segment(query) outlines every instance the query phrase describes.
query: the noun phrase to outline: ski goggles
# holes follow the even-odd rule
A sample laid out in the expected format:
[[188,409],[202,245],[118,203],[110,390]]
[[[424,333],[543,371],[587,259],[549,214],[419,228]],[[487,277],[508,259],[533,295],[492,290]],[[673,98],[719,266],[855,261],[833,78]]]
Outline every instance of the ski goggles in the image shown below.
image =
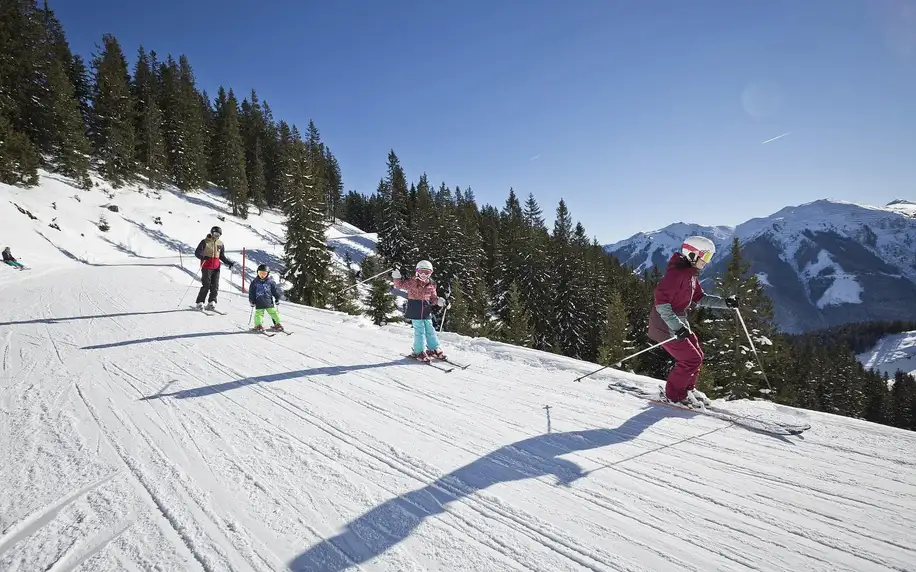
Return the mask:
[[416,269],[416,274],[422,276],[427,276],[425,277],[431,276],[432,272],[432,270],[424,269]]
[[702,261],[707,264],[711,261],[713,254],[711,251],[698,251],[697,254],[697,259]]
[[269,271],[257,271],[258,276],[263,278],[266,277],[269,273]]

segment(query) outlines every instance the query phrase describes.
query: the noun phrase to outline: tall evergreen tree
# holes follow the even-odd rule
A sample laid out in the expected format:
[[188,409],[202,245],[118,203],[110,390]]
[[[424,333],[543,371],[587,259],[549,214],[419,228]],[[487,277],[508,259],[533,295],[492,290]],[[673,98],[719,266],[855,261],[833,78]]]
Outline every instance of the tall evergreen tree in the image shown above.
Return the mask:
[[180,56],[177,64],[170,54],[165,64],[161,65],[160,74],[164,134],[169,171],[174,182],[179,189],[187,191],[201,188],[207,181],[207,136],[204,113],[206,105],[205,97],[196,90],[194,75],[189,62],[185,56]]
[[383,207],[378,235],[378,252],[386,261],[399,269],[402,273],[406,271],[410,264],[411,245],[407,217],[407,201],[408,189],[406,177],[395,152],[391,150],[388,156],[388,176],[380,182],[378,192],[382,201]]
[[102,50],[94,56],[92,64],[95,76],[93,95],[93,113],[92,130],[93,142],[101,174],[116,187],[133,178],[136,168],[134,158],[135,152],[134,105],[129,86],[130,82],[127,63],[119,43],[114,36],[107,34],[103,36]]
[[51,159],[53,170],[78,181],[80,187],[86,189],[92,188],[88,172],[90,161],[90,146],[84,132],[84,126],[77,101],[73,94],[73,89],[62,63],[56,59],[49,62],[48,85],[52,97],[50,112],[56,127],[51,131]]
[[226,94],[224,88],[220,86],[216,103],[217,122],[216,131],[216,141],[214,147],[217,158],[215,180],[228,191],[233,215],[243,218],[247,218],[248,212],[248,188],[245,159],[245,148],[240,129],[238,113],[238,103],[232,89]]
[[611,365],[635,351],[629,340],[629,324],[626,309],[624,305],[623,298],[619,292],[615,291],[611,294],[608,306],[601,346],[599,350],[598,362],[602,365]]
[[328,276],[331,257],[325,234],[327,223],[324,217],[324,197],[313,185],[318,168],[314,164],[295,126],[291,130],[283,123],[281,129],[285,132],[280,162],[281,172],[288,182],[282,190],[284,198],[282,205],[287,218],[286,242],[284,246],[286,267],[286,279],[293,285],[289,291],[290,300],[300,303],[323,308],[329,291]]
[[551,246],[550,260],[555,273],[555,286],[552,307],[554,311],[554,323],[555,349],[570,357],[581,357],[586,350],[586,326],[582,319],[582,308],[577,307],[577,297],[576,292],[580,285],[575,248],[573,242],[573,227],[571,217],[564,200],[561,199],[557,208]]
[[242,102],[242,130],[245,143],[246,169],[249,191],[249,196],[261,215],[266,205],[266,176],[264,155],[267,132],[267,127],[260,101],[254,89],[252,89],[249,102],[248,98]]
[[[370,288],[365,313],[377,325],[381,325],[392,320],[388,317],[396,310],[395,299],[388,276],[382,275],[370,281]],[[361,274],[365,277],[373,276],[381,272],[382,265],[376,256],[365,257],[361,266]]]
[[516,345],[530,347],[531,341],[531,328],[529,315],[522,301],[519,287],[515,284],[511,284],[508,289],[507,298],[507,312],[505,322],[499,333],[500,339],[508,343]]
[[344,186],[341,169],[338,161],[329,148],[325,146],[325,155],[324,159],[326,164],[328,183],[328,195],[327,200],[328,218],[330,220],[337,216],[341,207]]
[[894,426],[899,428],[912,430],[916,429],[916,418],[914,418],[914,404],[916,404],[916,378],[899,370],[895,373],[893,386],[891,392],[891,401],[890,406],[891,420]]
[[734,312],[702,312],[698,320],[701,333],[705,342],[708,368],[704,376],[704,388],[712,391],[712,395],[734,399],[759,396],[766,387],[763,375],[775,356],[772,340],[775,333],[772,323],[772,304],[755,276],[750,273],[750,265],[745,261],[739,241],[735,237],[730,248],[728,265],[723,275],[717,278],[715,292],[710,292],[726,297],[736,295],[740,304],[739,309],[753,340],[764,369],[757,363],[746,334]]
[[142,45],[138,51],[138,57],[135,65],[132,89],[134,100],[136,104],[136,120],[135,124],[136,140],[136,158],[152,187],[158,187],[166,170],[166,152],[162,129],[163,118],[158,99],[158,80],[155,73],[159,66],[154,52],[148,55]]

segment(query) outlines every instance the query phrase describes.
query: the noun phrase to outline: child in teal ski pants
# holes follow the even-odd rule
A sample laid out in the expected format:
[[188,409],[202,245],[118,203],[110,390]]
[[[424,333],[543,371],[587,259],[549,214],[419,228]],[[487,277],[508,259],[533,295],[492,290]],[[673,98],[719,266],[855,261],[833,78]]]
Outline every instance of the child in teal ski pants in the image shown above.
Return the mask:
[[412,322],[414,333],[414,341],[413,346],[414,354],[418,355],[423,353],[427,349],[434,353],[438,350],[440,345],[431,319],[414,319]]

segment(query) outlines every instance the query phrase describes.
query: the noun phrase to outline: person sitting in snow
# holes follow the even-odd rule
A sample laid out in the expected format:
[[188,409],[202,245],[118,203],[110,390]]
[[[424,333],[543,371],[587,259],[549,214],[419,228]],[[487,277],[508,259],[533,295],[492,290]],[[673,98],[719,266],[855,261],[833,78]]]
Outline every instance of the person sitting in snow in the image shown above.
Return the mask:
[[430,261],[424,260],[417,263],[414,278],[408,279],[403,278],[397,269],[392,272],[393,281],[396,288],[406,290],[407,294],[406,317],[412,321],[414,334],[413,358],[428,362],[433,357],[440,359],[447,359],[442,351],[431,319],[432,306],[444,307],[446,303],[444,299],[438,296],[435,283],[430,279],[434,269]]
[[6,246],[2,252],[2,259],[4,263],[10,266],[22,270],[26,268],[19,261],[11,254],[11,250],[9,246]]
[[[691,330],[686,315],[694,307],[717,309],[735,308],[738,304],[734,295],[724,300],[720,296],[706,295],[697,278],[700,271],[708,264],[715,252],[714,243],[706,237],[692,236],[684,240],[680,252],[675,252],[669,261],[664,276],[654,291],[654,304],[651,309],[648,326],[648,337],[662,346],[676,361],[675,367],[669,374],[663,397],[671,402],[692,407],[711,404],[706,395],[695,389],[698,375],[705,356],[697,337]],[[673,336],[676,340],[668,341]]]
[[272,330],[283,331],[279,314],[275,305],[280,301],[282,293],[278,285],[269,275],[269,269],[264,263],[257,267],[257,276],[251,281],[249,289],[249,300],[254,310],[254,331],[263,331],[262,321],[264,312],[268,313],[273,323]]
[[220,226],[213,226],[209,234],[199,243],[194,255],[201,260],[201,287],[196,300],[197,309],[201,309],[209,291],[209,298],[206,310],[214,310],[219,291],[219,279],[221,262],[226,264],[231,270],[234,265],[232,261],[226,258],[224,246],[220,238],[222,233]]

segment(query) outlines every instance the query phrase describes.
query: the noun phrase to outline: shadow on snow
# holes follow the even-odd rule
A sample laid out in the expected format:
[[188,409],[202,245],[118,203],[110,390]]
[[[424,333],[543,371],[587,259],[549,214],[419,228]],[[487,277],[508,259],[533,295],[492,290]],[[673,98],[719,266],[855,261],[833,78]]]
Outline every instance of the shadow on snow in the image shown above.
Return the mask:
[[148,311],[142,312],[127,312],[104,314],[62,317],[40,318],[27,320],[4,322],[0,322],[0,326],[20,325],[31,324],[52,324],[71,321],[126,317],[131,316],[155,315],[191,311],[183,309],[175,309],[171,310]]
[[154,337],[131,340],[127,340],[89,346],[85,346],[79,349],[87,350],[108,349],[116,347],[121,347],[146,343],[169,341],[179,339],[185,339],[243,334],[248,333],[243,331],[233,332],[214,331],[210,332],[197,332]]
[[[567,454],[610,446],[634,439],[650,426],[675,412],[661,406],[650,406],[617,427],[544,434],[507,445],[445,475],[426,486],[391,499],[351,521],[340,534],[313,546],[290,562],[289,569],[300,572],[337,572],[364,563],[382,554],[406,539],[428,518],[445,513],[447,505],[501,483],[553,476],[557,485],[567,486],[588,474],[578,464],[560,457]],[[699,436],[676,441],[682,442]],[[606,466],[629,460],[624,459]]]
[[358,364],[347,366],[332,366],[313,368],[245,378],[229,382],[183,390],[165,394],[160,393],[142,398],[140,400],[149,400],[161,397],[170,397],[180,399],[202,397],[216,394],[244,387],[248,385],[272,382],[319,375],[339,375],[353,371],[386,367],[400,365],[412,365],[416,362],[409,362],[405,359],[369,364]]

